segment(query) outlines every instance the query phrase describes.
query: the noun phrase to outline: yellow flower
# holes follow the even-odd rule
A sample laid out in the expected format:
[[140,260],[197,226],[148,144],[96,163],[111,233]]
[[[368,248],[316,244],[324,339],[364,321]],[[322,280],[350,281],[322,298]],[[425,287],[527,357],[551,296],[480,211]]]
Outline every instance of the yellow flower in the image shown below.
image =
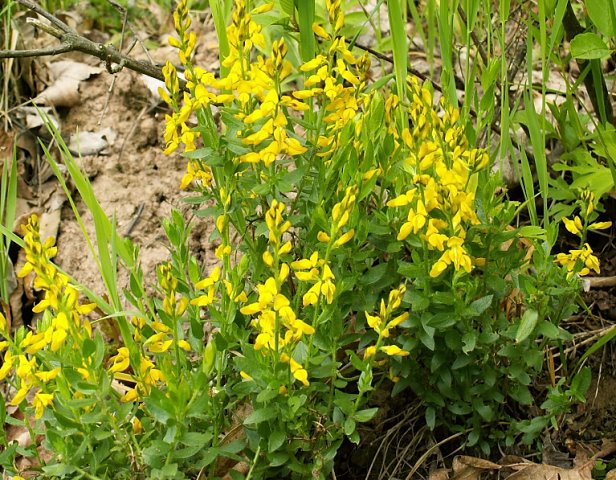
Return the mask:
[[35,373],[35,376],[40,380],[45,383],[56,378],[56,377],[60,372],[60,367],[56,367],[50,371],[39,371]]
[[128,402],[136,400],[139,396],[138,391],[134,388],[132,388],[127,391],[120,399],[120,401],[125,403]]
[[389,329],[393,328],[399,325],[405,321],[409,316],[409,312],[404,312],[396,317],[388,323],[386,328]]
[[390,345],[392,346],[384,346],[379,349],[384,352],[389,356],[408,356],[409,352],[402,349],[395,345]]
[[555,261],[561,265],[565,266],[568,273],[566,278],[570,278],[574,273],[578,273],[578,275],[583,276],[587,275],[592,270],[599,274],[600,272],[600,267],[598,258],[594,256],[591,247],[587,243],[580,249],[570,250],[569,254],[561,253],[557,254]]
[[33,399],[32,404],[35,409],[35,418],[37,419],[41,418],[43,414],[44,408],[48,406],[52,403],[53,399],[53,394],[49,394],[43,393],[39,391],[35,395]]
[[316,23],[313,23],[312,28],[313,32],[318,36],[323,39],[327,40],[331,39],[329,35],[323,27]]
[[122,372],[126,370],[130,366],[129,353],[128,348],[124,347],[119,347],[117,355],[111,358],[112,362],[112,365],[110,369],[110,373]]
[[307,72],[319,67],[324,64],[327,60],[328,59],[324,56],[319,54],[313,59],[303,64],[299,69],[303,72]]
[[319,281],[313,285],[303,297],[303,305],[306,306],[315,305],[318,301],[321,290],[322,281]]
[[157,353],[161,353],[165,352],[170,348],[173,343],[173,340],[159,341],[154,341],[150,343],[149,342],[149,338],[144,344],[148,344],[148,348],[150,352]]
[[370,327],[379,333],[381,324],[382,324],[382,319],[377,315],[372,315],[367,312],[365,312],[366,319]]
[[416,189],[411,189],[404,194],[397,197],[393,199],[388,201],[386,205],[389,207],[398,207],[407,205],[412,202],[416,192]]
[[611,227],[613,222],[609,221],[605,221],[607,222],[596,222],[590,225],[589,225],[588,229],[591,230],[596,230],[607,229]]
[[14,406],[18,406],[27,396],[29,392],[31,387],[27,385],[23,384],[22,385],[13,398],[10,403],[10,404]]
[[0,368],[0,381],[4,380],[12,368],[13,367],[14,357],[11,352],[12,351],[6,350],[2,364]]
[[134,417],[132,421],[133,432],[137,435],[141,434],[143,430],[142,423],[138,417]]
[[338,247],[343,245],[349,241],[353,238],[355,232],[354,229],[351,229],[345,233],[341,236],[334,242],[333,247]]
[[583,228],[582,222],[579,216],[575,216],[573,220],[571,220],[565,217],[562,219],[565,226],[568,231],[576,235],[581,235]]
[[370,346],[366,348],[364,354],[364,360],[373,357],[376,353],[376,346]]

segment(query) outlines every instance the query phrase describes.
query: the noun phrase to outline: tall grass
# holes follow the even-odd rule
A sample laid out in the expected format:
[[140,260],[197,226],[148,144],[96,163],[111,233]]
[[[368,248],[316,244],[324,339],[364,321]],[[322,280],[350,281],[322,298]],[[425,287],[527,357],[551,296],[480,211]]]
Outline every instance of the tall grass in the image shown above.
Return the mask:
[[[10,156],[5,158],[2,165],[2,174],[0,184],[0,224],[4,227],[6,232],[10,232],[14,223],[16,210],[17,188],[17,164],[15,156],[15,146]],[[12,271],[12,265],[9,255],[9,251],[13,237],[0,231],[0,298],[8,305],[11,291],[10,286],[10,282],[14,275]]]

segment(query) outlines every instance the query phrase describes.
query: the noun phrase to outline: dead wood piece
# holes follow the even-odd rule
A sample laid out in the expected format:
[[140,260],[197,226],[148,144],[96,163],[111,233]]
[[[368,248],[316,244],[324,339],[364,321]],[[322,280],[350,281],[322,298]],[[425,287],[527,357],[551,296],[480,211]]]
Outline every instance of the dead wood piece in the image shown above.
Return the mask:
[[[50,24],[34,19],[28,20],[36,26],[61,41],[60,45],[39,49],[13,50],[0,50],[0,58],[19,58],[52,55],[56,55],[73,51],[78,51],[98,58],[104,62],[109,73],[116,73],[125,67],[129,69],[164,82],[164,76],[161,68],[153,64],[131,58],[117,50],[114,46],[101,43],[94,42],[80,35],[61,20],[29,0],[17,0],[18,3],[35,12],[48,20]],[[180,87],[185,90],[186,82],[180,79]]]
[[596,288],[607,288],[616,286],[616,276],[609,277],[589,277],[582,280],[583,289],[587,292],[591,289]]

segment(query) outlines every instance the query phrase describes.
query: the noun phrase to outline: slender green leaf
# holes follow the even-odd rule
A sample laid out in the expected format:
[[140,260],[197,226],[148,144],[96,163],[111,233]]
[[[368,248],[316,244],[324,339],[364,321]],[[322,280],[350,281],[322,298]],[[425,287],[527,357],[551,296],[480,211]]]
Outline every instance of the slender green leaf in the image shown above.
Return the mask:
[[[408,52],[406,32],[404,21],[405,17],[402,10],[401,0],[389,0],[387,4],[393,43],[394,68],[396,80],[396,88],[398,96],[402,101],[406,96],[406,82],[407,74]],[[399,121],[404,122],[403,117]]]

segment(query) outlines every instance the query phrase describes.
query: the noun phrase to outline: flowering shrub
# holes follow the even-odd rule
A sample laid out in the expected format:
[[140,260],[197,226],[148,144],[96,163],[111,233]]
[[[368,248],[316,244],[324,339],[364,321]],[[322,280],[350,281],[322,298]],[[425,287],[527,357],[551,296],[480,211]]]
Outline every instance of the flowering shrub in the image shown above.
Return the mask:
[[[186,91],[171,61],[164,66],[165,87],[160,93],[170,108],[165,131],[166,154],[182,149],[188,166],[179,187],[190,191],[200,217],[213,218],[218,265],[205,273],[187,248],[189,228],[177,211],[164,225],[172,247],[170,261],[158,268],[157,298],[147,295],[142,272],[134,268],[125,296],[133,310],[113,312],[122,340],[109,350],[100,331],[85,319],[94,306],[79,304],[76,286],[53,266],[53,240],[40,240],[36,217],[24,228],[28,262],[21,274],[36,274],[35,287],[45,294],[34,310],[42,315],[33,331],[19,330],[12,339],[2,318],[4,360],[0,378],[11,377],[15,392],[10,403],[35,412],[35,433],[44,431],[44,446],[58,455],[43,471],[50,475],[114,473],[114,478],[181,478],[206,472],[209,479],[221,476],[235,463],[233,478],[326,478],[344,436],[359,443],[358,423],[369,421],[377,411],[368,394],[378,385],[395,393],[411,390],[425,402],[427,425],[469,429],[468,441],[489,449],[487,439],[511,441],[521,431],[531,439],[550,418],[506,432],[482,426],[510,420],[506,399],[526,405],[534,401],[529,386],[542,368],[544,346],[568,337],[558,324],[573,308],[569,299],[579,275],[599,268],[595,258],[584,251],[552,257],[543,230],[534,227],[510,228],[519,207],[497,193],[498,180],[489,174],[490,155],[469,142],[457,108],[436,99],[430,85],[408,76],[405,97],[393,94],[385,82],[370,82],[370,56],[358,53],[341,34],[345,20],[340,1],[326,0],[327,21],[311,26],[319,41],[319,52],[307,63],[294,63],[292,34],[271,24],[267,34],[260,24],[275,4],[267,2],[251,10],[243,0],[237,0],[227,32],[229,47],[220,78],[191,62],[196,39],[184,0],[173,15],[178,36],[170,39],[185,70]],[[574,233],[584,230],[577,218],[564,224]]]

